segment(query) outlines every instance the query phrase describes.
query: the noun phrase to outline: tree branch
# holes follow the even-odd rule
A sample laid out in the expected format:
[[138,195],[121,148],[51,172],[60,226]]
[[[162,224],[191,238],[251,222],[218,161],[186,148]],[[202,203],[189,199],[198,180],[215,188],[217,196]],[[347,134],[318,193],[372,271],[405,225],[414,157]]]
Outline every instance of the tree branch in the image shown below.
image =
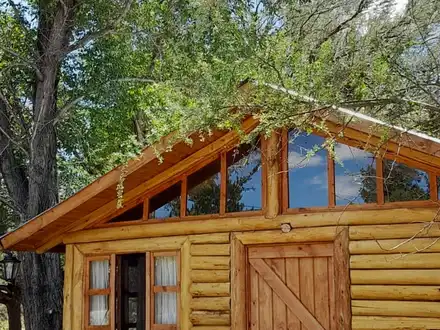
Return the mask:
[[41,72],[38,68],[36,64],[32,61],[28,59],[25,58],[16,52],[10,49],[3,46],[0,46],[0,49],[7,53],[11,54],[12,55],[18,59],[27,66],[31,68],[35,71],[36,74],[38,79],[41,81],[43,80],[43,76]]
[[85,96],[81,96],[73,100],[67,104],[62,108],[58,111],[58,113],[54,119],[53,124],[56,125],[68,111],[72,108],[78,103],[85,98],[83,97]]
[[99,31],[91,32],[75,42],[68,46],[65,50],[63,55],[65,56],[74,51],[79,49],[83,47],[90,42],[97,39],[107,35],[113,33],[120,24],[124,18],[128,13],[133,2],[133,0],[126,0],[123,10],[120,16],[116,18],[113,22],[109,23],[108,26]]

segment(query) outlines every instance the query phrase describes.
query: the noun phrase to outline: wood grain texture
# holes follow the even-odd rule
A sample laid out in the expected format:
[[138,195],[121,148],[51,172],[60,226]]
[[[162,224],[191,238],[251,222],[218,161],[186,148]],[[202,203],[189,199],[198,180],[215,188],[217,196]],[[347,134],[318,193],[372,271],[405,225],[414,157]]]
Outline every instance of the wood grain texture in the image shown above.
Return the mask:
[[259,278],[258,274],[254,268],[250,266],[249,270],[250,292],[250,304],[249,308],[250,312],[250,318],[249,322],[251,330],[260,330],[259,315]]
[[350,285],[349,251],[349,233],[347,227],[341,227],[341,232],[337,237],[334,244],[334,255],[333,259],[334,269],[335,297],[335,301],[336,305],[335,314],[337,325],[337,329],[350,329],[351,323]]
[[399,270],[351,270],[350,275],[352,284],[380,284],[387,285],[385,284],[398,285],[440,285],[440,270],[403,270],[397,269]]
[[[274,292],[272,294],[274,312],[273,313],[273,329],[282,330],[287,330],[287,310],[286,306],[281,298]],[[276,258],[272,259],[265,259],[268,264],[285,285],[286,283],[286,274],[285,263],[286,259],[282,258]]]
[[224,256],[192,256],[191,259],[191,269],[212,270],[225,270],[230,269],[230,257]]
[[267,172],[266,189],[266,209],[265,214],[267,218],[274,218],[279,214],[280,210],[279,186],[280,174],[280,167],[279,162],[280,158],[279,149],[280,135],[277,131],[273,131],[270,136],[267,140],[265,144],[265,150],[263,159],[267,166],[266,174]]
[[392,316],[415,317],[440,317],[440,304],[436,302],[410,301],[391,301],[369,300],[352,300],[352,311],[353,315],[370,316]]
[[191,247],[191,255],[196,256],[229,256],[230,254],[230,244],[192,244]]
[[[291,290],[293,294],[300,298],[300,286],[299,263],[299,258],[288,258],[285,262],[286,280],[285,282],[287,287]],[[294,312],[287,308],[287,325],[288,329],[300,329],[300,321],[297,317]]]
[[355,330],[369,330],[373,329],[380,330],[411,330],[434,329],[440,329],[440,318],[427,318],[405,317],[392,317],[370,316],[353,316],[352,329]]
[[245,310],[246,310],[246,251],[244,245],[237,239],[234,236],[231,242],[231,289],[232,287],[231,296],[231,329],[236,330],[246,330],[247,322]]
[[352,299],[375,300],[389,300],[412,301],[410,300],[419,301],[440,301],[440,286],[414,285],[351,285],[351,293]]
[[322,326],[326,329],[330,329],[330,308],[334,307],[329,305],[329,282],[328,265],[327,258],[323,257],[318,257],[313,259],[314,275],[314,282],[316,287],[315,294],[315,312],[314,314]]
[[190,242],[194,244],[216,244],[229,243],[230,239],[230,234],[228,233],[213,233],[209,234],[191,235],[189,237]]
[[248,254],[249,258],[281,258],[304,257],[333,256],[333,243],[327,243],[319,244],[306,244],[284,245],[258,247],[248,247]]
[[76,246],[74,246],[73,251],[73,258],[74,262],[73,269],[72,292],[72,301],[75,302],[73,309],[72,307],[72,330],[83,330],[84,318],[84,272],[85,258]]
[[229,297],[204,297],[196,298],[198,297],[194,298],[190,301],[189,305],[192,310],[196,310],[200,311],[204,310],[209,311],[228,311],[232,308],[230,304],[231,300]]
[[226,283],[230,282],[230,274],[229,270],[210,270],[209,272],[205,270],[191,270],[190,276],[193,283]]
[[230,325],[230,314],[227,312],[202,311],[201,311],[192,311],[190,317],[191,323],[194,325],[219,325],[221,326],[226,325]]
[[222,297],[226,296],[226,297],[230,295],[230,283],[192,283],[190,289],[191,294],[192,293],[193,297]]
[[180,264],[181,270],[180,297],[180,330],[190,330],[191,326],[190,320],[190,316],[192,299],[190,290],[191,284],[191,279],[190,275],[191,269],[191,256],[190,252],[191,244],[188,238],[184,243],[182,247],[180,252],[181,260]]
[[350,268],[353,269],[426,269],[436,269],[440,268],[440,253],[416,253],[414,254],[401,254],[369,255],[354,255],[350,257]]
[[63,330],[72,330],[73,304],[73,288],[74,266],[74,249],[73,245],[67,245],[66,248],[65,258],[64,275],[63,309]]
[[372,225],[350,226],[349,231],[350,240],[372,240],[404,238],[407,239],[412,237],[416,238],[427,237],[440,237],[440,227],[431,221],[426,222],[391,225]]
[[440,252],[440,240],[437,238],[416,238],[414,239],[400,239],[378,240],[373,240],[351,241],[349,246],[350,254],[370,254],[401,253],[431,252]]

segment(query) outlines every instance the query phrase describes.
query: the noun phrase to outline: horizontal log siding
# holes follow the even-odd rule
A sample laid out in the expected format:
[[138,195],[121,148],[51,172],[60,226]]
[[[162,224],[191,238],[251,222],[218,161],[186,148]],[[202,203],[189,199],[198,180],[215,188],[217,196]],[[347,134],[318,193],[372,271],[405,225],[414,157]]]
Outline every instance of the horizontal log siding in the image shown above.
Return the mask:
[[370,225],[349,226],[352,311],[352,326],[353,330],[374,329],[440,329],[440,238],[439,224],[421,223]]
[[[191,298],[190,306],[191,310],[190,319],[193,330],[230,330],[231,318],[230,319],[231,300],[230,295],[231,291],[230,284],[230,234],[213,234],[213,239],[209,239],[209,234],[192,236],[191,243],[191,259],[190,263],[191,267],[191,284],[190,288]],[[197,236],[203,236],[203,239],[197,239]]]

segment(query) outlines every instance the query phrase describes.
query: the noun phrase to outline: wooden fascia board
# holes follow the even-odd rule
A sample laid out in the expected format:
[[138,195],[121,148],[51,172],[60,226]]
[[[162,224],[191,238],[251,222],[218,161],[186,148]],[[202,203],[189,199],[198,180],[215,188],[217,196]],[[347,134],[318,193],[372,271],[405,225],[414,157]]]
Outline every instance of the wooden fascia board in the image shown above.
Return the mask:
[[326,124],[328,129],[333,133],[337,135],[341,132],[344,137],[361,142],[374,148],[380,146],[378,151],[382,151],[405,157],[427,165],[433,170],[440,171],[440,157],[420,151],[416,146],[410,146],[404,143],[400,144],[392,139],[388,141],[382,141],[381,137],[376,135],[352,128],[350,126],[346,127],[338,123],[327,121]]
[[[122,166],[119,166],[96,180],[81,190],[77,193],[61,203],[51,208],[34,218],[25,223],[15,230],[3,236],[0,240],[2,245],[5,249],[9,249],[27,237],[30,236],[69,212],[78,207],[86,201],[119,182]],[[176,139],[177,133],[173,132],[163,138],[151,147],[145,148],[140,155],[135,159],[130,160],[127,165],[126,171],[128,175],[134,172],[151,161],[157,158],[157,154],[165,151],[171,143],[175,144],[181,141]]]
[[[127,206],[134,206],[139,200],[139,198],[143,199],[148,191],[169,180],[199,163],[205,159],[217,155],[219,151],[233,143],[239,143],[239,134],[235,131],[231,131],[200,150],[197,151],[185,159],[150,180],[143,183],[124,194],[123,198],[124,202]],[[63,238],[63,234],[67,232],[81,230],[94,225],[104,218],[109,216],[116,211],[117,199],[112,200],[103,206],[69,226],[59,231],[54,233],[36,249],[38,253],[42,253],[61,243]],[[252,117],[245,120],[240,128],[246,133],[252,131],[258,124],[258,120]]]

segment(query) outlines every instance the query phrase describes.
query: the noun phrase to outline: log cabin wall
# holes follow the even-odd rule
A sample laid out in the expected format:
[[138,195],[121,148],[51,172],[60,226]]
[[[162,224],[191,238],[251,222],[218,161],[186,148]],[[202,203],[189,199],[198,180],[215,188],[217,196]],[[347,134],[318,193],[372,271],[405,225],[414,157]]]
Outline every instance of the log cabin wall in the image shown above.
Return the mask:
[[[341,247],[347,253],[347,263],[341,262],[339,270],[343,271],[346,266],[349,292],[341,286],[336,297],[349,302],[340,309],[348,311],[349,324],[339,323],[341,315],[334,315],[340,325],[337,329],[411,329],[440,329],[440,229],[435,221],[439,209],[431,204],[427,207],[416,203],[402,203],[374,209],[322,210],[310,213],[287,213],[282,194],[279,158],[270,156],[277,153],[277,137],[272,136],[267,142],[267,164],[264,214],[227,217],[212,219],[193,219],[186,221],[145,223],[104,227],[74,232],[65,236],[63,240],[66,245],[64,330],[80,330],[84,328],[84,256],[181,249],[181,272],[180,329],[207,330],[244,330],[248,322],[245,302],[243,268],[237,267],[237,250],[244,252],[246,246],[250,245],[310,243],[342,240]],[[282,224],[290,224],[293,229],[285,234],[280,229]],[[279,329],[287,329],[287,321]]]
[[[231,286],[231,281],[234,276],[231,258],[231,236],[235,237],[245,245],[252,244],[322,242],[334,241],[343,228],[348,228],[352,329],[423,329],[440,329],[440,228],[430,221],[435,217],[436,209],[396,209],[390,210],[347,211],[343,214],[334,212],[318,214],[308,217],[296,215],[283,215],[270,220],[278,229],[281,223],[290,223],[294,229],[288,233],[283,233],[267,222],[263,227],[260,223],[254,231],[245,224],[242,231],[216,233],[212,227],[212,234],[188,235],[154,238],[134,238],[111,241],[69,244],[66,251],[64,329],[83,330],[84,276],[84,259],[86,255],[163,250],[180,248],[182,261],[181,274],[181,295],[182,307],[180,324],[182,329],[207,330],[239,329],[230,325],[235,323],[231,315],[231,296],[236,288]],[[128,231],[131,226],[119,227],[120,232]],[[171,222],[168,227],[171,233],[173,227]],[[257,224],[260,218],[254,217]]]

